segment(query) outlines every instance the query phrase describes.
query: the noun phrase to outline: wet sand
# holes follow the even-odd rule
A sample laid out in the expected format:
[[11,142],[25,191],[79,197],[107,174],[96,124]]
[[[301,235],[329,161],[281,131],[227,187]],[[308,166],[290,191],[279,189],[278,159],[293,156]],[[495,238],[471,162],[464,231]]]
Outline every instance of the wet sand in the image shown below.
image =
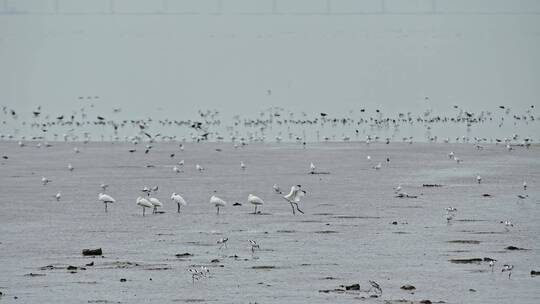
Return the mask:
[[[181,153],[176,143],[156,143],[147,155],[142,145],[136,146],[137,152],[129,153],[133,145],[120,143],[53,143],[52,147],[37,148],[31,143],[21,148],[14,142],[0,142],[0,149],[9,159],[1,159],[0,239],[0,301],[4,303],[149,303],[206,303],[393,303],[398,300],[458,303],[538,303],[540,277],[531,277],[530,270],[540,270],[539,203],[540,147],[507,149],[502,145],[486,145],[482,151],[469,144],[376,144],[348,143],[308,144],[307,150],[296,144],[254,144],[238,149],[227,143],[185,144],[185,151]],[[156,196],[164,203],[163,214],[142,216],[142,210],[134,203],[142,187],[160,185]],[[299,203],[305,215],[292,215],[290,206],[271,188],[275,182],[286,190],[299,183],[309,194]],[[102,182],[110,185],[106,192],[117,200],[106,213],[97,198]],[[210,270],[209,277],[193,283],[188,268],[205,264]],[[266,200],[261,214],[251,214],[254,208],[245,201],[250,192]],[[229,203],[218,215],[208,199],[214,191]],[[451,259],[496,258],[495,270],[491,272],[488,262],[452,263]],[[180,193],[188,203],[179,215],[170,197],[172,192]],[[82,248],[103,248],[103,257],[82,257]],[[371,298],[369,279],[378,282],[384,292],[377,298]],[[393,188],[399,184],[409,194],[418,198],[396,198]],[[458,208],[455,219],[447,224],[444,207]],[[360,283],[360,291],[324,291]],[[176,174],[171,168],[181,159],[185,159],[184,173]],[[503,264],[514,264],[511,280],[501,270]],[[331,174],[308,174],[310,161],[316,164],[318,171]],[[256,240],[261,247],[252,254],[248,239]],[[227,248],[219,249],[216,240],[229,237]],[[464,162],[458,164],[446,156],[451,150]],[[506,231],[503,220],[511,220],[515,226]],[[400,289],[404,284],[415,285],[414,292]],[[196,162],[207,168],[202,174],[195,170]],[[41,184],[42,175],[53,180],[47,186]],[[65,268],[70,265],[84,267],[71,272]],[[506,250],[506,246],[515,246],[529,250]],[[527,194],[529,198],[517,201],[517,194]],[[174,255],[188,252],[193,256],[180,258]],[[59,203],[53,196],[59,191],[63,194]],[[480,185],[475,182],[478,173],[484,179]],[[528,190],[522,190],[523,179],[528,182]],[[239,169],[241,160],[248,166],[246,170]],[[438,184],[442,187],[422,187],[423,184]],[[75,169],[71,173],[66,167],[71,162]],[[380,170],[372,169],[379,162],[383,162]],[[72,152],[76,145],[81,153]],[[231,206],[240,201],[242,206]]]

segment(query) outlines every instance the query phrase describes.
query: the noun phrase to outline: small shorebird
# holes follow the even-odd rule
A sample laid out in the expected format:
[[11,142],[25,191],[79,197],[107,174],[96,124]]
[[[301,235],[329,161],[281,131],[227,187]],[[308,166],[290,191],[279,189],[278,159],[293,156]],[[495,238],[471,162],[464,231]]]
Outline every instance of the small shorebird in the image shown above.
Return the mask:
[[222,247],[228,248],[227,247],[228,238],[222,238],[216,242],[218,243],[216,244],[220,244],[219,250],[220,249],[222,249]]
[[70,163],[68,165],[68,169],[69,171],[73,171],[74,169],[73,165]]
[[141,192],[145,193],[146,194],[148,195],[146,196],[150,196],[151,190],[151,189],[145,186],[145,188],[144,186],[142,190],[141,188]]
[[246,166],[242,160],[240,163],[240,166],[243,171],[244,170],[246,169]]
[[55,196],[56,200],[59,201],[60,201],[61,197],[61,193],[59,191]]
[[369,282],[371,286],[372,287],[368,290],[371,291],[371,289],[375,289],[375,291],[380,293],[382,296],[382,289],[378,283],[374,281],[370,280],[369,281]]
[[482,180],[482,177],[479,175],[477,175],[476,179],[478,184],[480,184]]
[[510,279],[514,266],[512,265],[505,264],[503,267],[502,272],[508,272],[508,278]]
[[489,261],[489,267],[491,268],[492,272],[494,271],[494,267],[495,263],[496,260],[493,260],[493,259]]
[[255,243],[257,242],[253,240],[248,240],[251,246],[251,250],[253,254],[255,252],[255,248],[260,249],[260,248],[259,244]]
[[199,170],[197,171],[201,172],[205,169],[203,167],[198,164],[196,164],[196,170]]
[[43,176],[41,180],[42,184],[45,185],[46,185],[51,182],[51,180]]
[[310,173],[313,174],[315,173],[315,169],[317,168],[315,166],[312,161],[310,164]]

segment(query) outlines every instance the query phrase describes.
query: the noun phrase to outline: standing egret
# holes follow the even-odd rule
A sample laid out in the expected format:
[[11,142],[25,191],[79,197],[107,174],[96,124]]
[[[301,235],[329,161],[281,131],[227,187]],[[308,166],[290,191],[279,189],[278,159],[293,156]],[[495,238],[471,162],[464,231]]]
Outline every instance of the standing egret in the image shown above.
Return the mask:
[[292,210],[294,215],[295,214],[295,210],[294,205],[296,205],[296,210],[303,214],[304,212],[299,209],[298,204],[303,196],[307,193],[305,191],[301,189],[301,185],[296,185],[298,186],[292,186],[291,189],[290,193],[284,196],[284,199],[288,201],[291,205]]
[[163,205],[157,198],[151,197],[149,200],[153,207],[153,212],[155,215],[158,211],[158,207],[162,207]]
[[105,207],[105,212],[107,212],[108,203],[115,203],[115,199],[108,195],[107,194],[99,193],[98,196],[98,200],[104,203]]
[[143,216],[145,216],[145,209],[148,208],[152,208],[153,206],[147,199],[139,196],[136,201],[136,204],[142,207],[143,209]]
[[260,198],[254,195],[250,194],[248,196],[248,202],[254,205],[255,207],[254,214],[257,214],[257,208],[258,206],[262,206],[264,203],[264,201]]
[[219,211],[220,207],[224,207],[226,206],[226,202],[220,198],[214,195],[210,198],[210,203],[214,205],[217,209],[217,215],[219,215]]
[[180,213],[181,206],[186,206],[187,204],[183,197],[176,193],[172,193],[171,197],[171,201],[172,200],[177,203],[178,208],[177,212]]

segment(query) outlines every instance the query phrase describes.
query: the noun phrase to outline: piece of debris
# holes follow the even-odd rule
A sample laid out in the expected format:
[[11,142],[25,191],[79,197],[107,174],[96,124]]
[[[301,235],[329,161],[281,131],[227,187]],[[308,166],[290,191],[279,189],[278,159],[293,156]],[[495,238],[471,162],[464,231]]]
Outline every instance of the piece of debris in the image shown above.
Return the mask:
[[100,248],[96,248],[98,249],[84,249],[82,250],[82,254],[85,256],[91,256],[102,255],[102,249]]
[[406,284],[402,286],[401,285],[400,289],[405,290],[415,290],[416,288],[415,286],[408,284]]
[[517,247],[515,246],[509,246],[504,249],[509,250],[529,250],[529,249]]
[[175,255],[177,258],[190,257],[194,255],[192,254],[187,252],[185,253],[179,253]]

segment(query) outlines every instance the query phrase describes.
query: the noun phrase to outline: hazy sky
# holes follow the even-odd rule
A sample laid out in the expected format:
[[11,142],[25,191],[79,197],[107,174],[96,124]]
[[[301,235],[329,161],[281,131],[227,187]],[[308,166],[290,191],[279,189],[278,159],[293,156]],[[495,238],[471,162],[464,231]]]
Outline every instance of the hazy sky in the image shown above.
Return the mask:
[[[431,107],[445,111],[455,103],[476,110],[503,104],[524,108],[540,102],[540,14],[436,14],[340,15],[332,16],[286,14],[325,11],[326,1],[279,0],[278,5],[283,15],[242,15],[236,13],[272,11],[271,1],[224,0],[223,15],[212,15],[216,1],[190,1],[168,0],[169,10],[176,12],[201,12],[201,15],[154,15],[8,14],[0,15],[0,104],[22,110],[31,109],[38,105],[57,111],[81,108],[77,96],[99,95],[98,107],[122,107],[128,116],[157,115],[189,119],[201,108],[216,108],[226,113],[254,113],[275,105],[297,110],[345,113],[350,109],[379,107],[388,111],[407,110],[416,111],[425,106],[424,96],[430,96]],[[438,9],[443,12],[540,12],[540,0],[509,1],[505,0],[439,0]],[[60,12],[108,12],[110,1],[60,1]],[[378,11],[381,1],[334,0],[331,7],[337,12]],[[422,12],[431,9],[431,0],[386,0],[387,9],[392,12]],[[116,12],[152,12],[161,10],[161,1],[116,0]],[[9,11],[54,12],[54,1],[8,1]]]

